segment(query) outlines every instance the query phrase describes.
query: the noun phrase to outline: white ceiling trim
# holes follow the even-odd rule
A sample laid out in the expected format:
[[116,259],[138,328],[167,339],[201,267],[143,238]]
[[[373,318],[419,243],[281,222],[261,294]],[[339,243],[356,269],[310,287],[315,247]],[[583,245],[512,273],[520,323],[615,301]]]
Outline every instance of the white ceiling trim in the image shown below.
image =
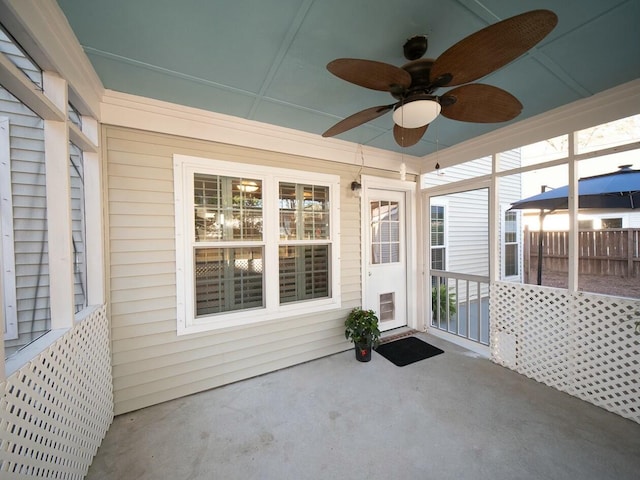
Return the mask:
[[[101,122],[106,124],[229,144],[361,166],[360,145],[333,138],[324,138],[318,135],[208,111],[114,91],[105,89],[101,104]],[[363,147],[365,166],[398,172],[400,165],[405,162],[408,174],[419,174],[420,158],[371,147]]]

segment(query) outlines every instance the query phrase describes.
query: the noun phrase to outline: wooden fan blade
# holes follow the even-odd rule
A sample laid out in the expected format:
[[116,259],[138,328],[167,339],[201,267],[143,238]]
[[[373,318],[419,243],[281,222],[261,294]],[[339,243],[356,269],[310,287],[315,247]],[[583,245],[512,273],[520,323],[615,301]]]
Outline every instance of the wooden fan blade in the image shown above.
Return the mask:
[[398,67],[385,63],[375,61],[345,58],[341,58],[328,63],[327,68],[331,73],[348,82],[370,89],[382,91],[389,91],[394,87],[408,88],[411,83],[411,77],[409,73]]
[[415,145],[423,136],[427,129],[429,125],[422,126],[417,128],[404,128],[394,123],[393,133],[396,143],[402,147],[407,147]]
[[363,124],[381,116],[393,108],[394,104],[389,105],[372,107],[356,113],[342,120],[330,128],[321,135],[324,137],[331,137],[339,134]]
[[520,56],[540,42],[556,25],[558,20],[556,14],[548,10],[534,10],[509,18],[487,27],[465,38],[451,47],[438,57],[431,68],[430,77],[432,82],[445,75],[451,75],[452,79],[443,85],[450,86],[461,85],[478,79],[500,68]]
[[470,84],[452,89],[443,95],[441,101],[442,108],[441,114],[446,117],[455,120],[480,123],[491,123],[508,121],[519,115],[522,109],[522,104],[512,94],[494,86],[482,84]]

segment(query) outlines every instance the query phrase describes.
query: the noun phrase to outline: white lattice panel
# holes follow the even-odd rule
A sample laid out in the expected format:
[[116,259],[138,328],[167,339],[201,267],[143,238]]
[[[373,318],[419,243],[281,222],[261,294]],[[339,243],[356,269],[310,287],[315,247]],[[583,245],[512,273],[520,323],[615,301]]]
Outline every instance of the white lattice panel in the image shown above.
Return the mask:
[[640,310],[640,302],[581,292],[570,294],[567,290],[509,283],[496,282],[492,287],[490,304],[491,320],[491,344],[492,360],[536,380],[640,423],[640,336],[633,334],[633,322],[628,320]]
[[36,478],[83,479],[113,418],[113,402],[111,364],[108,323],[104,306],[74,327],[56,342],[0,385],[0,478]]
[[640,303],[611,297],[577,294],[575,298],[576,315],[579,319],[575,345],[575,395],[604,408],[640,422],[640,335],[633,334],[633,322],[628,321],[640,310]]

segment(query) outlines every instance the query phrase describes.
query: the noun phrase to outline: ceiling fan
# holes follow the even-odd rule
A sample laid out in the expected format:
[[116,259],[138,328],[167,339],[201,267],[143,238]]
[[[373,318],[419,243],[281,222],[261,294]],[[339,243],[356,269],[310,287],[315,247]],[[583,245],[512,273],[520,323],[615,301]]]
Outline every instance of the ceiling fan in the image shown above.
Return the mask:
[[[389,92],[396,101],[390,104],[368,108],[343,119],[323,133],[322,137],[332,137],[377,118],[393,110],[394,138],[401,147],[412,146],[420,140],[433,120],[440,114],[452,120],[482,123],[504,122],[515,118],[522,111],[522,105],[513,95],[497,87],[479,83],[470,83],[500,68],[523,54],[543,39],[557,24],[557,15],[549,10],[536,10],[520,14],[491,25],[466,37],[448,49],[436,59],[421,58],[427,50],[427,38],[424,34],[407,39],[403,48],[405,58],[410,62],[400,67],[377,61],[348,58],[335,59],[326,66],[329,72],[346,81],[370,89]],[[439,96],[434,94],[437,89],[456,86]]]

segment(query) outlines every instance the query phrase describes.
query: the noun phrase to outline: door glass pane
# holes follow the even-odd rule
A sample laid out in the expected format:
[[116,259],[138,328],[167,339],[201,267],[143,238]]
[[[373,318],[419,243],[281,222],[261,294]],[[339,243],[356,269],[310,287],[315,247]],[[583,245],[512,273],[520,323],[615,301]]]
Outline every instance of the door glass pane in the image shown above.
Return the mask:
[[400,262],[400,218],[399,203],[396,201],[376,201],[370,202],[370,208],[371,228],[370,232],[371,244],[371,264],[397,263]]

